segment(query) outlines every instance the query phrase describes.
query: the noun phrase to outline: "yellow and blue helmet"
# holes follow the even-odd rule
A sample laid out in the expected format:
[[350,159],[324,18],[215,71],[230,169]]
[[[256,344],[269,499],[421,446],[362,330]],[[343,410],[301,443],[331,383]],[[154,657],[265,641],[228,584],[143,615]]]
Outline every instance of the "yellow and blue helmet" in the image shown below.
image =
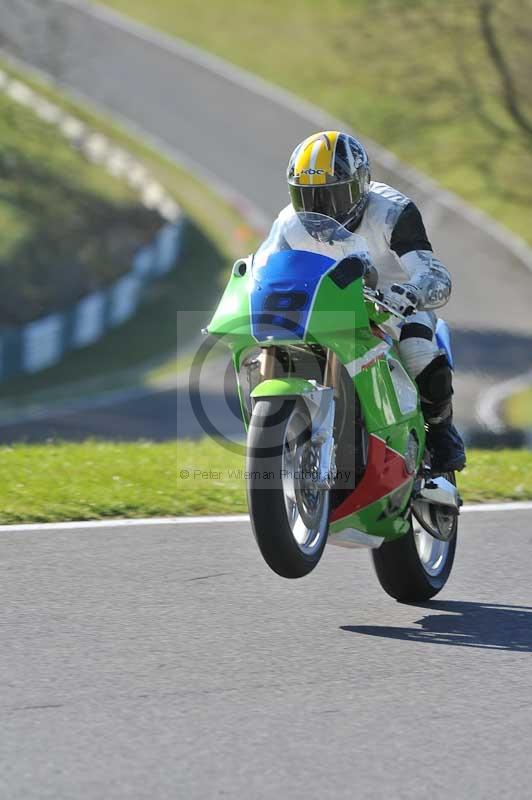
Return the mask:
[[297,213],[308,212],[322,214],[332,218],[352,231],[358,225],[368,202],[370,183],[370,168],[368,156],[364,147],[356,138],[348,134],[336,131],[326,131],[313,134],[298,145],[292,154],[288,165],[287,174],[290,198],[294,209]]

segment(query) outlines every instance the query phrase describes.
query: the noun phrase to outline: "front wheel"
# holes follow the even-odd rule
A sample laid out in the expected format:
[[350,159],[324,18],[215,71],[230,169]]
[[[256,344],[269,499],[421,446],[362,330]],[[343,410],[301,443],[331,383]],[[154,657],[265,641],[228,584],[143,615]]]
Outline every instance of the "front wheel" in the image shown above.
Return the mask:
[[311,440],[311,421],[305,404],[301,399],[269,398],[257,401],[254,407],[248,434],[246,466],[248,502],[253,531],[262,555],[272,570],[283,577],[296,578],[306,575],[317,565],[323,553],[328,533],[330,498],[328,489],[317,483],[319,452]]
[[[445,540],[436,538],[422,528],[416,530],[411,522],[409,532],[399,539],[382,544],[378,549],[371,551],[376,574],[383,589],[391,596],[400,602],[424,602],[436,595],[445,585],[451,573],[456,549],[458,516],[443,507],[436,507],[430,511],[432,526],[438,529],[445,536]],[[448,474],[448,479],[454,482],[454,475]]]

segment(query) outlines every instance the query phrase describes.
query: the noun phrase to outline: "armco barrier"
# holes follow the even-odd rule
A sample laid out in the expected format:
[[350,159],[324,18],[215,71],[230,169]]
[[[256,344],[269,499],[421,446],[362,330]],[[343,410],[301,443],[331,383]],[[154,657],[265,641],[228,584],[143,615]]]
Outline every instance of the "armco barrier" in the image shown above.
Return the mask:
[[85,124],[35,92],[30,87],[0,70],[0,88],[14,101],[29,108],[47,123],[56,126],[59,132],[90,161],[100,165],[115,177],[124,180],[138,192],[143,205],[160,213],[162,226],[151,242],[138,250],[133,259],[131,269],[111,284],[85,296],[69,307],[18,327],[0,329],[0,382],[21,373],[34,373],[58,363],[67,352],[92,344],[100,339],[109,331],[127,321],[135,314],[145,285],[169,272],[179,258],[182,238],[183,219],[180,208],[159,183],[152,178],[146,168],[121,148],[117,147],[99,132],[87,129]]
[[67,352],[89,345],[99,340],[109,331],[131,318],[137,309],[145,285],[168,272],[179,258],[181,242],[182,219],[175,223],[168,223],[162,227],[152,242],[139,250],[134,259],[132,269],[107,287],[89,294],[64,311],[51,314],[19,327],[0,331],[0,382],[20,373],[34,373],[58,363]]

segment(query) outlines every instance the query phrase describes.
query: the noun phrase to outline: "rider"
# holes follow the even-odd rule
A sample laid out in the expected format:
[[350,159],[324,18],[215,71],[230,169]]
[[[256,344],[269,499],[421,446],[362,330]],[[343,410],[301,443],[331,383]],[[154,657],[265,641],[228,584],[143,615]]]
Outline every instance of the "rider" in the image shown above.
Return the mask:
[[[326,215],[365,238],[370,256],[378,274],[378,288],[385,294],[387,303],[409,318],[402,325],[398,345],[401,357],[408,372],[418,385],[423,413],[427,427],[427,444],[435,473],[462,469],[465,465],[464,443],[452,422],[452,372],[446,356],[440,350],[435,337],[437,318],[433,310],[447,304],[451,291],[451,277],[445,266],[435,257],[419,210],[411,200],[399,191],[383,183],[371,181],[369,160],[364,146],[351,135],[333,130],[311,135],[297,146],[290,159],[287,174],[291,203],[280,212],[277,224],[287,223],[295,213],[312,212]],[[308,250],[313,247],[312,231],[309,223]],[[299,217],[305,226],[305,215]],[[316,240],[315,249],[320,247]]]

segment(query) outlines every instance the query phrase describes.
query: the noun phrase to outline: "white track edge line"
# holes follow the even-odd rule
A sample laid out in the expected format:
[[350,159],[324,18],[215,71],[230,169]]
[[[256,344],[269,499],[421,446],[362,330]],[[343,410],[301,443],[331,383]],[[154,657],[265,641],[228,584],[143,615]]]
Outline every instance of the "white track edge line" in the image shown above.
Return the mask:
[[[104,528],[151,527],[166,525],[183,525],[232,523],[249,522],[249,515],[211,515],[213,516],[168,517],[109,519],[82,521],[74,521],[51,523],[36,523],[4,525],[0,525],[0,533],[15,533],[22,532],[82,530]],[[486,513],[504,511],[525,511],[532,510],[532,501],[515,501],[517,502],[474,504],[466,505],[461,509],[461,513]]]
[[228,515],[226,516],[169,517],[106,519],[82,521],[71,521],[51,523],[36,523],[5,525],[0,525],[0,533],[14,532],[61,531],[106,528],[149,527],[157,527],[163,525],[173,525],[244,522],[249,521],[249,515]]

